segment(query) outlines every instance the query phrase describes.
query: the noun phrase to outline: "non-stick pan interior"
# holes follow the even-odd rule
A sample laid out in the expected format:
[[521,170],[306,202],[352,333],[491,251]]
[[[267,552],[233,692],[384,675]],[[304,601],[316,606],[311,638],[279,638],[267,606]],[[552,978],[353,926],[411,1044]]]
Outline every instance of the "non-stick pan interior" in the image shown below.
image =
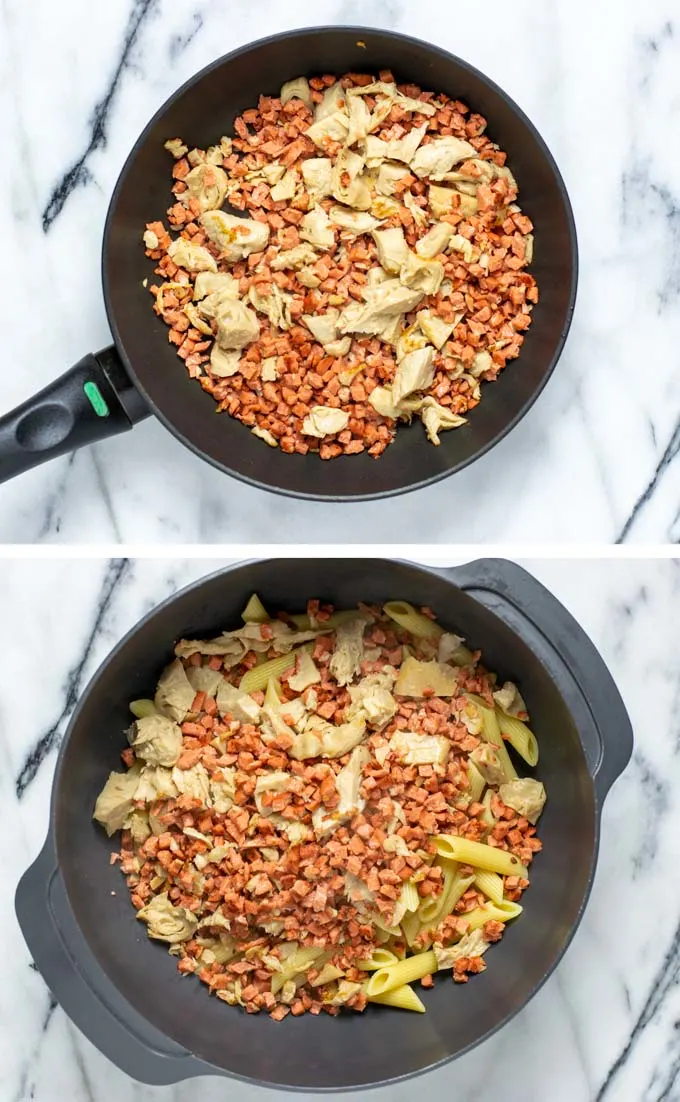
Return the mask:
[[[521,417],[546,382],[565,339],[573,307],[576,273],[575,239],[568,200],[549,153],[530,123],[499,89],[470,67],[433,46],[387,32],[319,27],[262,41],[214,64],[186,86],[154,118],[130,156],[114,195],[105,236],[103,267],[109,320],[129,371],[161,419],[186,444],[223,469],[249,481],[295,495],[346,498],[395,493],[441,478],[487,450]],[[519,183],[521,204],[535,224],[535,260],[531,268],[539,284],[541,298],[519,360],[511,364],[495,384],[484,387],[483,400],[464,428],[443,434],[440,448],[428,443],[421,423],[399,429],[396,441],[377,462],[365,454],[324,462],[316,456],[288,456],[270,448],[226,414],[215,416],[215,401],[190,379],[167,339],[167,328],[151,311],[151,299],[141,282],[152,275],[152,264],[145,257],[140,239],[146,222],[163,217],[173,198],[169,190],[171,161],[162,143],[176,135],[201,148],[232,132],[233,119],[244,109],[256,104],[260,94],[277,94],[282,83],[296,75],[357,70],[376,72],[391,67],[397,78],[462,99],[488,119],[488,134],[509,154],[509,163]]]
[[[494,616],[438,574],[404,564],[376,561],[327,560],[318,562],[285,560],[242,566],[200,583],[158,611],[122,643],[86,692],[60,761],[54,800],[57,855],[71,906],[93,953],[121,994],[155,1027],[217,1067],[258,1082],[300,1089],[355,1088],[415,1073],[459,1053],[496,1028],[528,998],[554,964],[565,945],[588,892],[596,837],[594,797],[577,732],[558,688],[522,641]],[[110,770],[122,768],[119,756],[130,719],[127,701],[148,695],[177,638],[237,626],[246,599],[257,590],[268,609],[302,610],[310,596],[334,601],[338,607],[352,607],[358,600],[377,601],[398,598],[432,606],[445,624],[483,650],[486,663],[503,677],[516,678],[527,700],[542,751],[538,775],[548,790],[548,802],[539,827],[545,850],[535,862],[523,916],[487,954],[488,971],[462,987],[443,973],[433,990],[422,992],[428,1013],[421,1016],[375,1007],[360,1015],[289,1018],[278,1025],[264,1015],[250,1016],[208,996],[207,988],[192,977],[181,978],[165,949],[147,938],[144,926],[136,920],[122,876],[108,861],[117,839],[109,840],[91,818],[94,801]]]

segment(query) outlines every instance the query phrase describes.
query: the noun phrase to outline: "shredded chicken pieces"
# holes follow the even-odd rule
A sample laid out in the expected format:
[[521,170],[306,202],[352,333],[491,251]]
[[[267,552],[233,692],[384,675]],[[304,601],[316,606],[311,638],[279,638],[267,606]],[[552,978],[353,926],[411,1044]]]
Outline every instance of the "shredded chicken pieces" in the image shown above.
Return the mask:
[[518,188],[502,151],[485,135],[486,120],[458,101],[409,85],[397,85],[389,71],[377,78],[361,74],[291,79],[277,97],[263,96],[234,122],[235,136],[205,150],[189,148],[177,137],[165,143],[173,158],[175,204],[166,212],[174,240],[161,220],[148,223],[142,239],[162,281],[148,288],[190,375],[215,398],[219,409],[239,419],[268,444],[287,453],[317,451],[323,459],[364,452],[378,458],[393,439],[399,422],[419,417],[432,444],[440,444],[439,433],[466,425],[466,414],[480,402],[482,381],[491,382],[520,350],[539,292],[527,269],[533,255],[532,224],[517,204]]
[[[127,879],[133,904],[150,937],[167,943],[181,973],[193,973],[225,1002],[280,1019],[289,1014],[363,1010],[374,994],[367,986],[376,952],[395,962],[409,954],[424,962],[423,986],[430,986],[432,973],[446,968],[457,983],[486,968],[482,955],[523,908],[517,903],[529,883],[528,868],[541,845],[534,826],[544,807],[545,791],[538,779],[518,778],[507,754],[484,740],[482,710],[494,708],[495,679],[458,637],[438,628],[430,610],[392,602],[400,617],[408,606],[412,631],[386,604],[335,612],[332,606],[309,601],[305,615],[269,618],[258,598],[250,598],[241,625],[212,639],[180,639],[151,699],[134,701],[121,772],[112,772],[96,802],[94,816],[110,836],[122,830],[120,851],[111,855]],[[473,867],[441,857],[438,845],[464,839],[472,860],[478,849],[505,862],[505,872],[478,883]],[[521,699],[513,683],[503,685],[503,703]],[[406,1009],[425,1009],[411,990],[409,1004]]]

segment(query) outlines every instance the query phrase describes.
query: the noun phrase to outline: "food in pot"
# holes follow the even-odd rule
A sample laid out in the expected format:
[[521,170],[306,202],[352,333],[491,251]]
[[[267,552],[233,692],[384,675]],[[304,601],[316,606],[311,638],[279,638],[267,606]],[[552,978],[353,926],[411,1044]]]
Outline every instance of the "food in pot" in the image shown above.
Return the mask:
[[378,458],[394,438],[398,424],[419,417],[429,440],[438,446],[441,432],[465,426],[467,413],[480,402],[482,381],[492,382],[520,350],[539,291],[528,269],[533,253],[532,223],[517,204],[518,190],[504,152],[486,136],[486,120],[460,101],[410,85],[398,85],[389,71],[377,75],[351,74],[289,81],[277,97],[264,96],[234,121],[235,136],[205,150],[188,148],[179,138],[165,144],[174,158],[174,204],[168,211],[169,228],[161,221],[149,222],[142,239],[161,282],[151,282],[154,305],[189,372],[216,399],[218,409],[239,419],[267,444],[288,453],[318,452],[322,459],[364,452]]
[[425,1009],[411,983],[431,986],[434,973],[448,970],[458,983],[485,969],[484,954],[519,913],[533,855],[542,848],[534,827],[546,799],[541,782],[518,776],[502,732],[510,719],[509,744],[533,766],[539,755],[524,703],[512,682],[501,686],[461,638],[438,625],[431,612],[400,601],[339,612],[312,599],[303,615],[270,617],[255,595],[244,610],[244,625],[210,640],[182,639],[158,683],[154,699],[136,701],[123,760],[128,770],[111,773],[93,812],[109,835],[122,830],[121,849],[112,857],[126,877],[134,906],[150,937],[167,943],[181,973],[195,973],[220,999],[251,1012],[266,1010],[277,1020],[292,1014],[363,1010],[370,1001],[420,1012]]

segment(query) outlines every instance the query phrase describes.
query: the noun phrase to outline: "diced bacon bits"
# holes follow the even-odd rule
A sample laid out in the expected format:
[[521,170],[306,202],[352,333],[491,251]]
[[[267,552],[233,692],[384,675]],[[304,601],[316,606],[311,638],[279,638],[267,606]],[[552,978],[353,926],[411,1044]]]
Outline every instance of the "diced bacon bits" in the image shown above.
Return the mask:
[[[533,225],[517,204],[518,190],[503,151],[486,135],[486,120],[452,98],[359,73],[287,82],[280,97],[264,96],[234,121],[234,136],[207,150],[190,149],[179,139],[169,140],[173,201],[163,220],[149,221],[141,236],[159,280],[149,286],[156,312],[168,325],[168,338],[192,378],[216,400],[218,410],[238,419],[265,443],[287,454],[317,453],[323,460],[365,452],[377,459],[393,441],[399,422],[420,416],[430,441],[438,446],[440,432],[461,427],[482,397],[481,383],[490,382],[519,354],[539,290],[528,268],[533,256]],[[234,316],[236,299],[242,305],[237,326]],[[244,216],[239,226],[227,209]]]
[[[396,695],[399,668],[406,654],[422,664],[435,662],[439,637],[414,637],[377,605],[360,604],[353,618],[333,627],[334,606],[308,602],[308,628],[299,629],[285,612],[263,624],[248,623],[211,641],[180,640],[152,706],[174,715],[146,728],[171,729],[177,742],[170,767],[157,765],[149,741],[128,747],[122,755],[127,772],[111,775],[94,813],[110,833],[122,828],[120,851],[110,857],[126,878],[132,903],[152,936],[167,942],[181,974],[194,974],[222,1000],[250,1012],[267,1011],[273,1019],[365,1008],[367,973],[356,966],[386,942],[384,931],[407,921],[404,899],[414,885],[420,904],[439,900],[445,887],[445,867],[437,862],[432,836],[450,834],[508,851],[528,866],[541,847],[533,824],[501,801],[497,786],[471,800],[469,762],[481,739],[468,731],[471,693],[492,706],[495,677],[482,666],[478,651],[468,666],[449,665],[456,685],[447,697]],[[481,954],[505,932],[494,911],[480,927],[478,910],[488,902],[473,880],[474,868],[460,864],[458,873],[471,881],[451,911],[409,935],[412,953],[435,947],[446,959],[455,983],[485,969]],[[305,663],[295,661],[264,689],[240,690],[241,682],[267,660],[304,646]],[[530,883],[523,870],[503,878],[505,899],[518,901]],[[354,673],[340,685],[333,671],[351,668],[338,660],[346,648]],[[300,693],[294,689],[299,664],[313,679]],[[431,761],[419,759],[419,745],[438,748]],[[389,943],[400,951],[406,944],[401,933]],[[420,985],[427,990],[435,982],[426,975]]]

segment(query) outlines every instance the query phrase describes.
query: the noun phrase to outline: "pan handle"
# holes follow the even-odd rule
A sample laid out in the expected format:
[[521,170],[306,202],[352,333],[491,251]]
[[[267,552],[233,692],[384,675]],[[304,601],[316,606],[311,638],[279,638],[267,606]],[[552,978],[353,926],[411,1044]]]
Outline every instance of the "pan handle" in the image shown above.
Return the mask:
[[67,1014],[91,1042],[113,1063],[135,1079],[154,1085],[168,1085],[194,1076],[221,1074],[220,1070],[202,1061],[152,1027],[121,996],[105,975],[85,941],[72,914],[58,867],[52,839],[49,835],[42,852],[21,878],[15,895],[15,908],[20,927],[34,961],[45,982]]
[[115,347],[111,346],[95,354],[87,354],[72,368],[37,394],[12,411],[0,418],[0,484],[48,460],[131,428],[134,423],[149,415],[150,410],[128,377]]
[[510,561],[499,559],[483,559],[445,572],[461,588],[466,590],[521,635],[527,620],[567,667],[589,707],[599,738],[599,757],[591,770],[600,806],[613,783],[625,769],[631,757],[634,744],[633,729],[621,695],[599,652],[575,619],[553,595],[529,573]]

